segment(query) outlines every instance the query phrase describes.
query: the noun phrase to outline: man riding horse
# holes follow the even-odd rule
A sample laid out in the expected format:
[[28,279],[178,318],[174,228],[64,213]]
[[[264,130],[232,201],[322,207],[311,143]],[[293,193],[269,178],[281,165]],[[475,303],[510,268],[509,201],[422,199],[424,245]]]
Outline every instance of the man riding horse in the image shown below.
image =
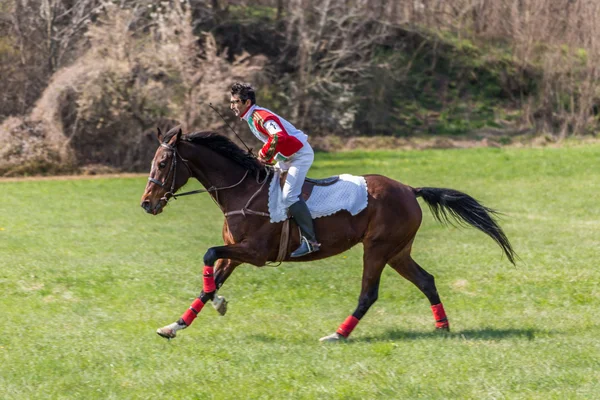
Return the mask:
[[289,210],[302,230],[302,235],[293,230],[289,243],[300,243],[300,247],[291,254],[287,245],[277,246],[283,232],[284,222],[272,223],[269,203],[271,190],[264,190],[270,175],[256,158],[216,132],[195,132],[184,135],[178,126],[163,135],[159,129],[156,135],[159,143],[140,205],[149,214],[158,215],[189,179],[197,179],[205,189],[186,193],[207,192],[219,206],[225,217],[223,228],[223,244],[209,247],[204,254],[203,285],[200,294],[178,320],[157,330],[159,336],[170,339],[175,338],[178,331],[189,327],[209,300],[221,315],[226,313],[225,300],[216,293],[236,268],[245,263],[260,267],[278,259],[282,247],[285,252],[283,261],[312,261],[337,255],[362,242],[363,250],[363,270],[361,288],[357,306],[333,334],[323,337],[321,341],[337,341],[348,337],[378,298],[381,274],[387,265],[417,287],[427,298],[434,316],[436,329],[449,330],[449,323],[433,277],[414,260],[411,254],[415,238],[422,221],[422,211],[417,198],[422,199],[431,208],[434,218],[441,222],[448,222],[453,219],[484,232],[499,245],[510,262],[514,264],[517,257],[508,239],[494,217],[495,211],[481,204],[471,196],[453,189],[428,187],[412,187],[385,176],[376,174],[362,175],[366,199],[363,206],[355,213],[348,211],[330,213],[314,222],[324,244],[319,250],[312,219],[306,204],[299,197],[304,179],[314,157],[306,135],[275,114],[255,104],[255,93],[251,86],[237,83],[231,89],[231,110],[239,117],[247,121],[253,133],[265,144],[258,156],[265,162],[276,162],[289,173],[283,190]]
[[314,152],[308,141],[308,136],[289,122],[266,108],[259,107],[256,103],[255,91],[250,84],[234,83],[231,88],[230,107],[234,114],[247,122],[252,133],[264,144],[258,155],[260,160],[266,163],[277,162],[276,167],[287,173],[282,192],[282,200],[302,232],[300,247],[291,253],[291,257],[300,257],[319,250],[320,245],[317,241],[312,217],[308,208],[301,196],[302,186],[314,159]]

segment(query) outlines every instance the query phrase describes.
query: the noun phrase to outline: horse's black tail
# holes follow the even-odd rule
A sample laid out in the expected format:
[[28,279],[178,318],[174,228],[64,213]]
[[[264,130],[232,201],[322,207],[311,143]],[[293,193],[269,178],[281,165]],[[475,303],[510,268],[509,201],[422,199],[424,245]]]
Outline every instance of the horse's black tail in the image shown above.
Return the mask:
[[517,256],[505,234],[494,218],[498,213],[494,210],[486,207],[470,196],[464,193],[451,189],[423,187],[425,188],[414,188],[415,195],[422,198],[427,203],[433,214],[436,220],[444,224],[452,223],[450,216],[461,225],[469,225],[482,231],[492,238],[502,249],[511,263],[514,265]]

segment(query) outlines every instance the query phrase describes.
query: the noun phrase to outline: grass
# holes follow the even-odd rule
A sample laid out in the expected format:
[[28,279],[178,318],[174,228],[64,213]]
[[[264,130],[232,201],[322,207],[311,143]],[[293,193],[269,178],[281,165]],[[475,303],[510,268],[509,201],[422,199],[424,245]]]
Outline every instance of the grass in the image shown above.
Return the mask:
[[220,292],[231,302],[227,316],[221,318],[208,306],[191,327],[170,343],[156,336],[155,329],[177,319],[201,289],[202,255],[210,245],[220,244],[221,214],[208,197],[197,196],[176,200],[158,218],[144,214],[138,204],[146,178],[7,182],[0,183],[3,196],[0,205],[0,399],[140,399],[162,397],[178,399],[413,399],[591,399],[600,394],[600,326],[597,314],[600,303],[599,239],[600,145],[554,149],[493,149],[359,152],[319,154],[310,176],[319,177],[339,173],[381,173],[415,186],[449,187],[464,191],[506,214],[500,222],[523,261],[513,268],[491,240],[473,229],[448,228],[434,222],[428,209],[412,253],[417,261],[434,276],[454,330],[448,335],[435,334],[427,300],[416,288],[389,269],[384,270],[379,300],[358,326],[349,342],[322,346],[317,339],[332,332],[356,306],[361,274],[361,246],[335,258],[307,264],[285,264],[277,268],[239,267]]

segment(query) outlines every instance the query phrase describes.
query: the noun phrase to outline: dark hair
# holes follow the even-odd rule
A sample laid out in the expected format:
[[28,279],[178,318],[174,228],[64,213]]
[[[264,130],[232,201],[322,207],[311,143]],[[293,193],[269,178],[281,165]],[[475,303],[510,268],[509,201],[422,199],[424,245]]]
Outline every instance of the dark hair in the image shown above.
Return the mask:
[[251,104],[255,104],[256,100],[255,91],[249,83],[245,83],[235,82],[231,87],[231,94],[239,97],[242,102],[244,102],[249,99],[251,102]]

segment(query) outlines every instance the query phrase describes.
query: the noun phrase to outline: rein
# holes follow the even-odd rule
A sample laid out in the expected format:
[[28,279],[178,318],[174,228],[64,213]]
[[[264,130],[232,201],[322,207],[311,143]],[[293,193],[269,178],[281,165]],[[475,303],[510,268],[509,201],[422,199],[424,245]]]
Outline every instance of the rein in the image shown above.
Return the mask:
[[262,184],[259,188],[250,198],[242,209],[228,212],[225,212],[224,215],[227,219],[228,216],[242,214],[245,218],[246,214],[253,215],[258,215],[268,217],[270,217],[270,214],[265,212],[255,211],[248,208],[250,204],[263,188],[268,180],[270,174],[272,169],[266,168],[267,173],[264,180],[260,182],[257,174],[257,183]]
[[247,176],[249,172],[248,169],[240,181],[233,185],[225,187],[221,187],[217,188],[218,187],[212,186],[207,189],[200,189],[186,192],[178,194],[172,194],[172,198],[177,199],[177,197],[181,197],[183,196],[201,193],[218,192],[219,190],[223,190],[233,188],[239,185],[244,181]]

